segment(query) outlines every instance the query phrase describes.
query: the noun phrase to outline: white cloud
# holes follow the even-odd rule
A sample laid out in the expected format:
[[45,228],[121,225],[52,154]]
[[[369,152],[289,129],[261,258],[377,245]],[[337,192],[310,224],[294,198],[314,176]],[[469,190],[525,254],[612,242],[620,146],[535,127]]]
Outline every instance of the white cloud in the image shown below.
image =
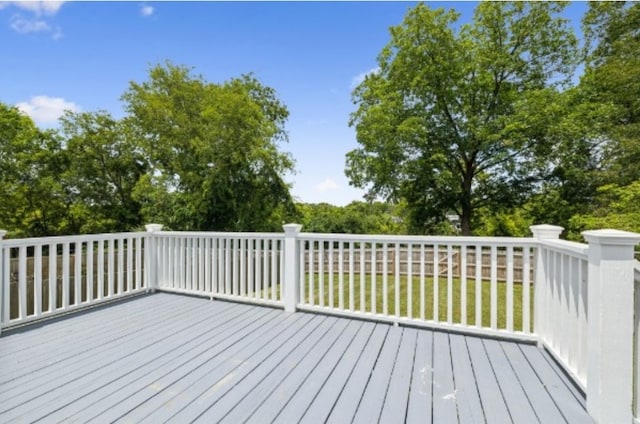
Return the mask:
[[141,15],[145,17],[151,16],[154,12],[154,8],[152,6],[148,5],[143,5],[140,10]]
[[18,15],[12,17],[10,27],[17,32],[23,34],[37,32],[49,31],[52,29],[47,22],[39,19],[25,19]]
[[37,16],[48,15],[55,15],[65,2],[66,1],[45,1],[16,1],[0,2],[0,10],[10,5],[12,5],[20,9],[32,12]]
[[352,78],[351,85],[350,84],[351,89],[354,89],[364,81],[367,75],[374,74],[380,72],[380,68],[379,67],[375,67],[359,74]]
[[335,191],[339,189],[339,185],[332,179],[327,177],[324,181],[316,185],[315,188],[317,191],[322,193],[330,191]]
[[17,108],[30,117],[39,125],[46,126],[56,123],[58,119],[62,116],[65,110],[76,112],[80,111],[80,107],[74,103],[67,101],[63,98],[58,97],[40,96],[34,96],[27,102],[21,102],[15,105]]
[[[0,2],[0,9],[8,8],[10,5],[25,12],[16,14],[10,18],[10,27],[15,31],[21,34],[38,33],[38,32],[47,33],[51,33],[53,39],[56,40],[62,38],[62,32],[60,28],[56,26],[52,26],[48,20],[43,18],[46,16],[54,16],[65,2],[63,1],[12,1],[8,2]],[[23,17],[23,13],[27,15],[27,17]]]

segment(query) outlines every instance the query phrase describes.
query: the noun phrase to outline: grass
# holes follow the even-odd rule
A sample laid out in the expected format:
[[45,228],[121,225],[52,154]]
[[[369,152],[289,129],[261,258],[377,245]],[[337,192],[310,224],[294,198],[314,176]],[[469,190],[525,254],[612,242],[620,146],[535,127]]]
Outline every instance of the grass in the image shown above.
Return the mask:
[[[332,294],[329,285],[329,274],[322,275],[323,299],[320,299],[320,274],[314,274],[313,283],[313,303],[309,298],[310,275],[307,273],[303,302],[345,309],[361,310],[362,295],[364,294],[364,311],[380,313],[387,315],[434,320],[434,298],[437,289],[437,321],[458,323],[462,322],[463,305],[462,307],[463,286],[459,278],[452,278],[450,288],[446,277],[438,279],[437,288],[432,277],[425,277],[423,289],[419,277],[400,276],[397,280],[397,291],[395,275],[388,275],[387,280],[388,301],[386,307],[383,302],[384,284],[384,275],[375,275],[375,310],[372,306],[374,302],[372,296],[374,279],[371,274],[364,275],[364,284],[361,288],[361,278],[359,274],[354,275],[352,292],[348,275],[344,276],[342,288],[342,307],[340,303],[341,293],[338,274],[333,274],[333,287]],[[497,327],[501,329],[507,328],[507,283],[498,281],[495,286],[495,294]],[[480,309],[481,327],[491,327],[491,282],[484,280],[480,284]],[[476,280],[468,279],[466,283],[466,321],[468,325],[476,325]],[[517,331],[522,331],[523,285],[513,283],[513,328]],[[530,322],[533,322],[533,290],[531,285],[529,291]],[[396,297],[398,291],[399,311],[397,310]],[[451,289],[451,296],[447,295]]]
[[[448,322],[457,323],[462,323],[462,311],[466,309],[466,320],[467,325],[476,325],[476,283],[474,279],[468,279],[466,283],[466,308],[462,306],[462,284],[460,278],[451,278],[451,296],[448,295],[449,285],[446,276],[439,278],[437,287],[438,309],[436,318],[434,312],[434,301],[436,286],[432,277],[425,277],[423,289],[419,277],[415,276],[410,279],[405,275],[400,276],[397,281],[399,294],[398,301],[399,307],[396,311],[396,277],[392,274],[387,275],[387,305],[383,304],[384,282],[384,275],[365,274],[362,288],[360,274],[353,274],[353,291],[350,290],[349,275],[345,273],[341,292],[338,273],[333,275],[333,290],[330,292],[330,274],[322,274],[323,292],[322,302],[320,298],[320,275],[316,273],[313,277],[313,299],[309,300],[310,273],[306,277],[303,302],[349,310],[381,313],[387,315]],[[497,281],[495,295],[497,328],[503,329],[507,328],[507,283]],[[482,327],[491,327],[491,282],[484,280],[480,282],[480,318]],[[513,283],[513,328],[517,331],[522,331],[523,285]],[[11,286],[11,319],[16,318],[18,313],[17,284]],[[28,315],[33,314],[33,280],[29,280],[27,287],[27,305]],[[42,304],[43,311],[48,309],[48,284],[46,279],[43,283]],[[75,298],[73,276],[70,277],[69,304],[74,304]],[[62,306],[62,289],[61,282],[57,283],[57,308]],[[530,322],[533,323],[533,289],[531,285],[529,291],[530,307]],[[81,297],[84,302],[87,296],[85,277],[83,276]],[[94,298],[98,290],[96,276],[94,276]],[[103,295],[107,295],[107,279],[106,275]],[[375,281],[375,309],[373,305],[373,291]],[[364,294],[364,305],[360,304]]]

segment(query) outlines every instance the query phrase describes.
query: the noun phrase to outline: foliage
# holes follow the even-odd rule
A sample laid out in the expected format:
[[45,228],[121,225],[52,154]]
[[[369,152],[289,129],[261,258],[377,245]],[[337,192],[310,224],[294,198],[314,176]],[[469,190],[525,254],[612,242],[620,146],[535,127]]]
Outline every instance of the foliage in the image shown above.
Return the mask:
[[624,2],[592,2],[583,20],[584,31],[588,39],[585,73],[580,82],[580,86],[590,96],[590,101],[608,105],[612,110],[608,121],[609,125],[604,128],[603,135],[607,141],[603,147],[603,167],[607,172],[609,181],[623,186],[640,179],[640,167],[628,165],[640,163],[640,31],[640,3],[625,4]]
[[59,131],[40,131],[31,120],[16,109],[0,104],[0,227],[11,229],[11,236],[38,236],[59,234],[137,230],[146,222],[156,221],[165,224],[167,228],[186,230],[281,230],[281,225],[297,216],[284,174],[293,170],[293,162],[289,155],[278,150],[279,143],[287,141],[284,124],[289,112],[273,91],[249,74],[218,84],[209,83],[186,68],[168,64],[150,69],[148,81],[132,84],[123,96],[129,115],[118,121],[105,112],[68,113],[61,119]]
[[605,185],[598,188],[598,192],[595,198],[594,206],[588,214],[577,214],[571,219],[570,226],[571,231],[570,238],[579,239],[581,231],[588,230],[606,228],[612,228],[629,231],[640,232],[640,188],[640,181],[635,181],[626,186],[620,186],[613,184]]
[[562,218],[554,221],[567,228],[567,237],[580,240],[580,232],[586,229],[608,227],[638,231],[640,205],[637,201],[638,182],[640,178],[640,168],[634,165],[640,162],[640,40],[640,4],[626,4],[622,2],[592,2],[583,20],[583,26],[587,41],[585,49],[585,72],[575,90],[575,102],[567,109],[572,111],[565,121],[581,130],[565,133],[565,138],[575,144],[580,143],[581,148],[566,149],[555,155],[568,165],[565,169],[572,171],[567,174],[566,183],[570,190],[563,190],[547,202],[548,206],[541,211],[540,215],[555,217],[552,212],[565,210]]
[[144,224],[140,211],[140,205],[133,198],[134,189],[146,169],[137,141],[127,120],[115,120],[107,112],[81,113],[68,113],[61,120],[62,133],[66,146],[64,151],[68,165],[62,177],[68,195],[73,205],[70,214],[79,225],[76,232],[85,233],[124,231],[140,227]]
[[301,214],[301,222],[304,231],[322,233],[378,234],[407,234],[399,206],[377,202],[371,203],[355,201],[343,207],[336,206],[325,203],[315,204],[299,204],[298,209]]
[[379,71],[368,76],[353,93],[358,109],[352,114],[351,123],[356,129],[358,142],[363,146],[347,154],[347,175],[355,186],[368,188],[369,198],[380,196],[391,200],[406,199],[413,227],[427,233],[452,212],[460,214],[463,235],[471,233],[474,211],[483,207],[497,209],[518,204],[545,174],[544,158],[550,153],[554,140],[548,136],[548,128],[565,112],[557,106],[558,92],[555,88],[564,82],[575,62],[575,38],[563,19],[555,17],[565,6],[553,3],[518,3],[489,2],[478,5],[472,23],[456,29],[458,14],[453,11],[433,10],[421,3],[409,12],[402,24],[391,29],[391,40],[378,57]]
[[534,224],[534,222],[524,208],[515,208],[511,210],[505,210],[497,212],[487,209],[480,209],[478,212],[478,224],[476,230],[477,234],[483,236],[502,236],[525,237],[531,236],[530,226]]
[[64,162],[57,153],[60,149],[60,140],[54,133],[39,130],[30,118],[24,115],[17,109],[0,103],[0,228],[9,229],[9,236],[40,236],[64,232],[68,223],[65,219],[67,208],[64,196],[64,191],[59,178]]
[[186,68],[169,64],[151,68],[148,80],[142,83],[132,82],[123,97],[134,131],[139,134],[141,147],[149,168],[136,188],[134,198],[141,203],[143,216],[148,220],[161,222],[169,228],[187,230],[255,230],[280,229],[283,220],[295,213],[288,185],[283,179],[283,174],[294,169],[290,155],[278,151],[278,143],[288,140],[283,126],[289,113],[271,88],[264,86],[250,74],[219,84],[209,83]]

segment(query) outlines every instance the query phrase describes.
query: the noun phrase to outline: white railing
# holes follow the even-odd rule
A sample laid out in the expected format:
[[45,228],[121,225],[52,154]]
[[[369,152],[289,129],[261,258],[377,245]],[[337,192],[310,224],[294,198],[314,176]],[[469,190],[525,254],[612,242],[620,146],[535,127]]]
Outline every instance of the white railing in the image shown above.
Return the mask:
[[146,290],[148,286],[144,251],[146,233],[120,233],[63,237],[33,238],[10,240],[1,240],[0,277],[2,292],[0,328],[5,328],[60,314],[134,294]]
[[635,260],[634,269],[634,385],[634,415],[636,418],[636,423],[640,423],[640,262]]
[[284,238],[282,233],[233,233],[189,232],[158,232],[156,237],[158,265],[157,270],[158,290],[204,295],[217,298],[278,306],[283,306],[282,282],[283,276],[283,262],[282,247]]
[[540,342],[561,362],[583,389],[586,387],[587,377],[588,300],[588,245],[562,240],[547,240],[541,239],[538,248],[538,267],[536,271],[536,321],[535,330]]
[[318,311],[420,325],[527,338],[531,335],[532,289],[532,255],[535,244],[532,239],[520,238],[444,237],[346,235],[301,233],[298,237],[299,249],[300,309]]
[[285,225],[285,233],[161,232],[161,225],[149,224],[146,232],[14,240],[4,240],[0,231],[0,329],[67,312],[144,291],[159,290],[281,307],[290,312],[301,310],[456,331],[534,341],[546,348],[586,392],[588,413],[598,422],[629,422],[640,410],[640,354],[640,295],[635,286],[640,284],[640,272],[633,258],[633,246],[640,241],[640,235],[612,230],[587,231],[583,233],[588,245],[558,240],[562,227],[532,226],[533,238],[434,237],[324,234],[301,233],[298,224]]

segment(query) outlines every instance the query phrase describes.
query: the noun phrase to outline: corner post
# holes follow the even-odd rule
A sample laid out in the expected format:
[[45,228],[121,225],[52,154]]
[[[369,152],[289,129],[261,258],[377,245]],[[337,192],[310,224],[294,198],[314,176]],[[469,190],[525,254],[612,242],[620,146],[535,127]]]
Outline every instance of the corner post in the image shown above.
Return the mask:
[[295,312],[300,299],[299,274],[300,270],[298,238],[302,225],[296,224],[287,224],[283,226],[285,234],[284,243],[284,275],[283,288],[284,306],[286,312]]
[[546,251],[541,242],[545,240],[558,240],[561,233],[564,229],[563,227],[545,224],[530,226],[530,229],[533,234],[533,238],[537,240],[537,244],[535,260],[534,289],[534,332],[538,337],[538,347],[543,347],[543,343],[546,329],[545,325],[547,317],[547,311],[546,296],[549,282],[548,267]]
[[146,264],[149,266],[147,274],[148,278],[147,285],[147,291],[155,292],[158,286],[158,262],[157,239],[154,233],[161,231],[163,226],[160,224],[149,224],[145,225],[148,235],[146,239],[148,246],[144,246],[147,253],[147,259]]
[[0,335],[2,332],[2,328],[4,325],[4,316],[9,314],[4,311],[4,309],[9,303],[8,299],[5,298],[5,295],[10,292],[5,286],[11,282],[5,280],[5,273],[4,266],[9,267],[11,264],[4,264],[5,258],[3,243],[3,239],[7,232],[4,230],[0,230]]
[[587,411],[596,422],[632,423],[633,377],[634,301],[634,245],[640,243],[640,234],[608,229],[605,230],[586,231],[582,233],[589,245],[588,284],[587,379],[586,395]]

